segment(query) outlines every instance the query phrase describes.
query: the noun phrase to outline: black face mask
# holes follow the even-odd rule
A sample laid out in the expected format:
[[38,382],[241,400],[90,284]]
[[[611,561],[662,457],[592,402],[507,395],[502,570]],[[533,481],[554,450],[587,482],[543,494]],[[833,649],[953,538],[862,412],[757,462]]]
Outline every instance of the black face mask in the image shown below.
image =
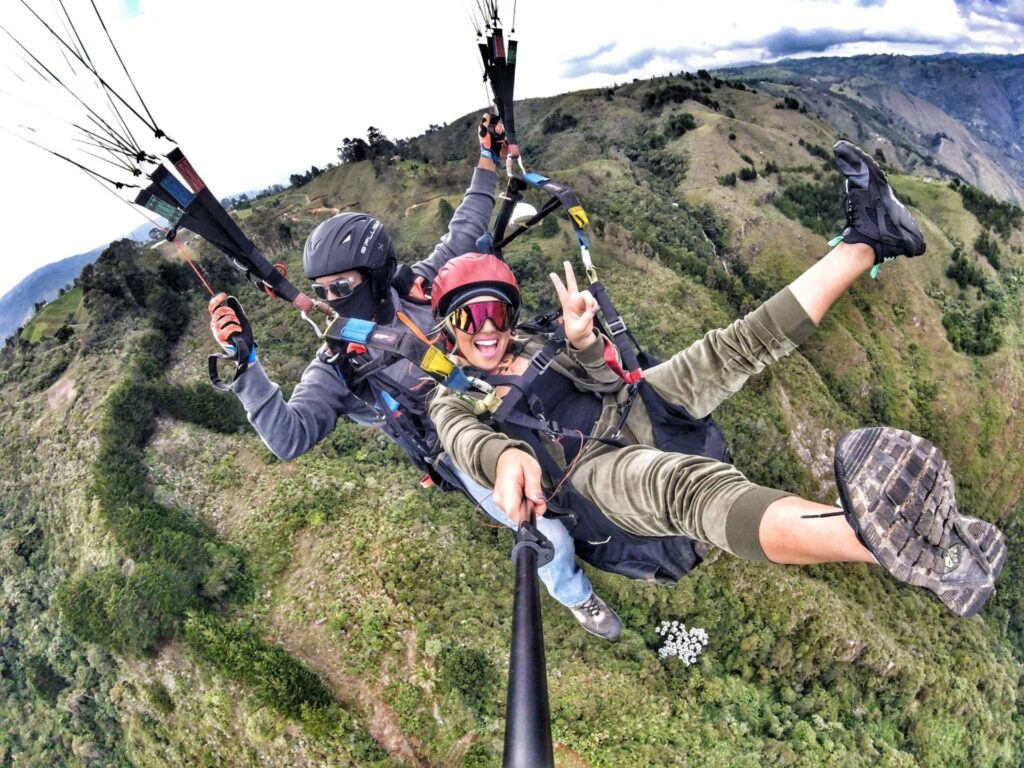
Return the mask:
[[389,322],[394,317],[390,302],[387,298],[382,302],[375,299],[368,283],[363,281],[348,298],[328,300],[327,304],[337,313],[345,317],[364,319],[373,319],[379,322]]

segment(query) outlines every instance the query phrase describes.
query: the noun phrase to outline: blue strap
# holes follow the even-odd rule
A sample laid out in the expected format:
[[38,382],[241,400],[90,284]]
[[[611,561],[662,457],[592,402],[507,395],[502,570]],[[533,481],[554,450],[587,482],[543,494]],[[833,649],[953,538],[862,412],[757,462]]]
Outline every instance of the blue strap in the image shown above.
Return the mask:
[[386,391],[380,391],[380,398],[384,405],[392,415],[396,415],[401,407],[400,403],[389,393]]
[[182,207],[186,207],[194,200],[195,196],[190,192],[172,175],[168,173],[160,179],[159,183],[161,187],[169,193]]
[[455,367],[444,381],[443,386],[456,391],[466,393],[472,388],[472,384],[460,367]]
[[493,234],[489,232],[485,232],[475,241],[475,246],[478,253],[493,253],[494,239]]
[[550,181],[549,178],[535,172],[527,172],[522,178],[530,185],[536,187],[540,187]]
[[339,335],[343,340],[356,343],[365,344],[377,326],[377,323],[367,320],[355,318],[349,318],[342,328]]

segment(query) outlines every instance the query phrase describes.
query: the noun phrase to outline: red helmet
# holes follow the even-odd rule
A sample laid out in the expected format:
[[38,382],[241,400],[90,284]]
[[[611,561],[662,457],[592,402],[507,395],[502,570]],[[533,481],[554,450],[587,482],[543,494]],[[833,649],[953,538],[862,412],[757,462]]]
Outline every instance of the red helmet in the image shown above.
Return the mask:
[[518,311],[520,307],[520,290],[514,274],[505,262],[491,254],[468,253],[448,261],[441,269],[432,284],[432,307],[436,318],[440,320],[447,316],[450,312],[474,298],[486,295],[493,295],[505,301]]

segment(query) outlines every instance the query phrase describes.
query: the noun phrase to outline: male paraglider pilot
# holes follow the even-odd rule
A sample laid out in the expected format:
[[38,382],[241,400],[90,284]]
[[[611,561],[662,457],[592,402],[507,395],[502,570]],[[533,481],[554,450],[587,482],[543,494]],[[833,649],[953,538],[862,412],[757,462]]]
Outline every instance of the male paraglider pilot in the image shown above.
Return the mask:
[[[580,525],[607,524],[633,535],[652,537],[686,536],[749,560],[793,564],[853,561],[879,564],[899,581],[930,590],[956,615],[973,616],[990,596],[1007,553],[1003,535],[993,524],[958,513],[951,470],[937,447],[905,431],[879,427],[848,432],[836,446],[835,471],[841,510],[750,482],[716,446],[708,415],[755,374],[791,353],[813,332],[830,306],[864,272],[898,256],[923,255],[926,246],[915,220],[894,194],[879,166],[856,146],[841,141],[833,148],[840,171],[846,176],[847,228],[836,247],[788,286],[745,317],[707,335],[627,385],[617,347],[593,328],[598,305],[589,290],[579,290],[568,262],[564,279],[551,275],[561,304],[566,342],[522,407],[502,422],[476,406],[475,395],[441,389],[429,407],[443,446],[460,468],[478,483],[495,488],[495,499],[512,521],[547,512],[571,515]],[[516,278],[505,263],[487,254],[467,254],[447,263],[435,278],[432,296],[435,315],[455,341],[459,362],[479,377],[521,389],[532,355],[549,341],[533,333],[515,335],[520,299]],[[657,432],[673,419],[680,426],[675,435]],[[646,398],[631,397],[638,386],[650,388]],[[681,448],[677,438],[690,439],[690,449]],[[499,386],[498,394],[508,396],[508,386]]]
[[[359,424],[379,428],[404,450],[417,468],[433,476],[443,487],[460,489],[491,517],[509,527],[516,527],[496,503],[490,490],[473,481],[442,454],[435,430],[427,415],[426,400],[433,388],[423,384],[422,373],[403,359],[381,366],[381,353],[352,344],[343,349],[324,349],[308,366],[287,402],[260,365],[249,324],[237,303],[222,294],[210,301],[212,334],[230,356],[237,354],[229,339],[238,332],[246,336],[251,353],[246,368],[229,387],[246,409],[248,419],[270,450],[283,461],[299,457],[332,432],[339,417],[346,416]],[[303,255],[304,271],[317,297],[324,300],[342,316],[376,321],[380,326],[402,328],[400,312],[420,329],[430,329],[434,324],[428,297],[432,282],[446,262],[473,249],[477,239],[485,232],[495,203],[496,167],[507,151],[501,124],[485,114],[479,128],[480,156],[465,197],[454,213],[447,232],[428,257],[410,266],[397,265],[391,238],[380,220],[366,213],[343,212],[321,223],[306,240]],[[554,545],[555,559],[538,572],[552,598],[568,608],[586,631],[611,640],[620,632],[619,618],[596,593],[575,559],[573,541],[559,522],[549,518],[540,522],[540,530]]]

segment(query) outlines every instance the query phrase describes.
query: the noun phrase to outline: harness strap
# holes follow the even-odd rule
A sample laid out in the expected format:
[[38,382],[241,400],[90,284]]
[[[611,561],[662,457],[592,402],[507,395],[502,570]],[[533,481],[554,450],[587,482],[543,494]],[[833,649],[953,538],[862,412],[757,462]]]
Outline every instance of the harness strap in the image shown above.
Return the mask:
[[623,369],[620,364],[615,352],[615,348],[610,340],[604,338],[603,358],[608,367],[628,384],[633,384],[644,378],[645,374],[643,369],[639,367],[627,373]]
[[559,325],[542,348],[532,356],[529,366],[524,373],[505,382],[511,388],[508,394],[503,397],[501,405],[494,414],[494,420],[500,422],[506,420],[507,416],[514,411],[519,401],[530,392],[531,388],[538,377],[547,371],[556,355],[564,348],[566,342],[564,327]]

